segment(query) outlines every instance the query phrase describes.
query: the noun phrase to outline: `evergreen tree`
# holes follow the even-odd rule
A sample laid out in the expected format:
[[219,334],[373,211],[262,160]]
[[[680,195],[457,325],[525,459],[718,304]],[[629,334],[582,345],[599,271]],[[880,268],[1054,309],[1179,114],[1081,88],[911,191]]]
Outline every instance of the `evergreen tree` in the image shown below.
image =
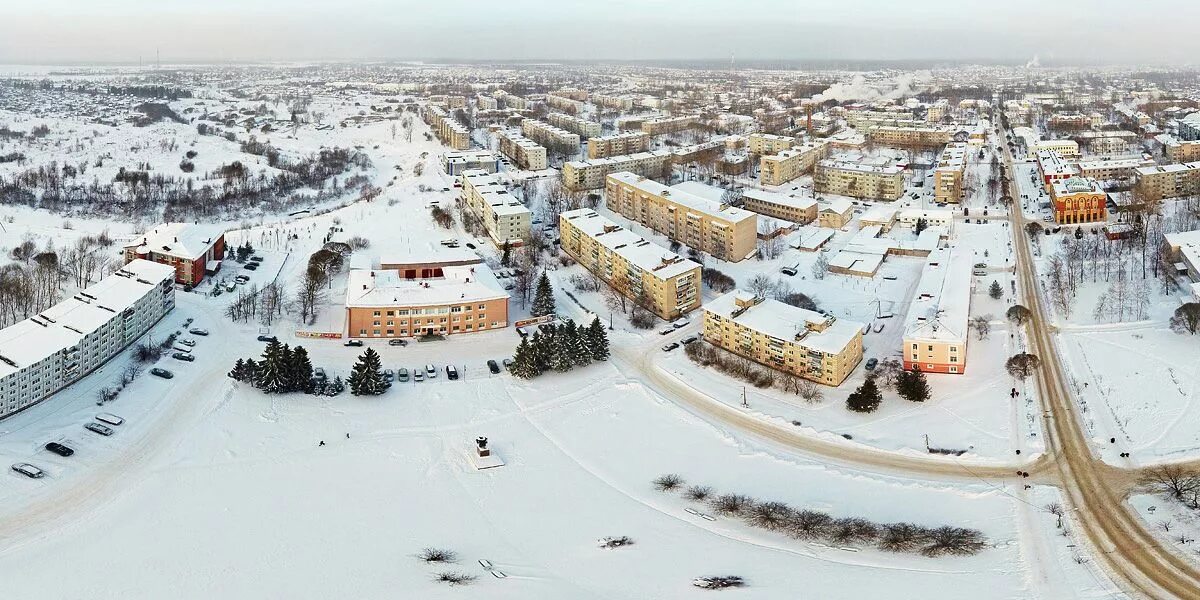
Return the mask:
[[552,368],[552,361],[555,348],[555,336],[551,333],[552,329],[549,328],[544,331],[540,330],[534,333],[530,342],[535,367],[538,374],[548,371]]
[[336,393],[340,393],[345,390],[346,384],[339,375],[335,377],[331,386]]
[[506,267],[510,266],[511,256],[511,245],[509,241],[505,239],[502,249],[501,265]]
[[245,368],[242,381],[248,382],[257,387],[258,378],[260,370],[260,366],[251,358],[245,360]]
[[577,326],[573,321],[569,320],[564,326],[571,329],[570,343],[571,351],[571,356],[574,366],[587,366],[592,360],[588,340],[588,330],[582,326]]
[[246,371],[244,360],[239,358],[236,362],[232,370],[227,375],[237,381],[245,381]]
[[931,391],[925,375],[918,367],[914,366],[911,371],[903,371],[898,374],[896,381],[896,392],[904,399],[914,402],[923,402],[931,397]]
[[276,393],[284,390],[286,374],[283,359],[284,353],[283,346],[276,340],[271,340],[264,350],[256,378],[256,386],[267,393]]
[[556,332],[552,339],[551,367],[557,372],[563,373],[572,369],[575,365],[573,353],[577,342],[577,334],[572,323],[569,321],[556,329]]
[[528,338],[523,337],[514,354],[511,371],[514,375],[523,379],[531,379],[539,375],[540,371],[537,366],[537,359],[534,348]]
[[290,377],[294,391],[301,391],[309,393],[314,389],[313,375],[313,368],[306,350],[303,346],[297,346],[292,352],[291,360]]
[[281,374],[281,384],[276,391],[279,393],[289,393],[295,391],[297,388],[293,375],[293,352],[288,344],[283,344],[281,348],[279,359],[279,370]]
[[585,343],[588,350],[593,361],[603,361],[608,359],[609,355],[609,345],[605,328],[599,319],[594,319],[590,325],[586,329]]
[[847,399],[847,408],[855,412],[867,413],[874,412],[879,406],[882,400],[882,396],[875,382],[873,377],[868,377],[861,386],[851,393]]
[[543,272],[538,280],[534,297],[531,309],[531,315],[535,317],[553,314],[555,313],[555,301],[551,284],[547,275]]
[[989,296],[993,299],[1000,299],[1003,295],[1003,289],[998,280],[994,280],[991,285],[989,289]]
[[367,348],[353,367],[348,381],[352,395],[378,395],[383,393],[388,386],[381,369],[381,361],[378,353],[371,348]]

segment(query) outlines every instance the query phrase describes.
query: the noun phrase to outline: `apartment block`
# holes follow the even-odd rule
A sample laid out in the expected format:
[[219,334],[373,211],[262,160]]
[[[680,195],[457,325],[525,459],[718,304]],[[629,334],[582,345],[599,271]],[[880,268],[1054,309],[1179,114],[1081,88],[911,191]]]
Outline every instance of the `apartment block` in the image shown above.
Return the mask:
[[966,253],[956,254],[949,248],[940,248],[929,254],[905,320],[903,340],[903,365],[905,369],[918,368],[925,372],[959,374],[964,373],[967,363],[968,328],[971,296],[973,257]]
[[137,340],[174,307],[176,270],[169,265],[136,258],[107,277],[37,315],[0,330],[0,420],[47,399],[60,390],[74,383],[103,365]]
[[1080,149],[1078,143],[1073,140],[1059,139],[1057,140],[1042,140],[1035,143],[1032,149],[1033,153],[1044,151],[1054,152],[1065,158],[1072,158],[1080,156]]
[[466,170],[483,170],[493,174],[499,170],[499,160],[492,152],[485,150],[478,150],[474,151],[455,151],[443,153],[441,162],[444,172],[451,176],[456,177]]
[[743,290],[734,290],[704,305],[704,341],[769,367],[829,386],[839,386],[861,361],[863,356],[862,339],[863,324],[796,307],[771,299],[765,299]]
[[1134,196],[1144,202],[1173,198],[1200,195],[1200,162],[1188,162],[1140,168],[1136,170],[1137,181],[1134,187]]
[[827,141],[811,141],[781,151],[772,155],[765,155],[760,158],[760,183],[764,185],[781,185],[813,170],[817,162],[827,157],[832,147]]
[[695,115],[683,115],[685,116],[667,117],[643,120],[641,126],[642,131],[650,135],[660,135],[682,131],[693,128],[699,125],[700,121],[699,117]]
[[618,95],[599,93],[595,93],[591,95],[591,101],[598,106],[622,111],[626,111],[630,110],[634,107],[635,101],[634,97],[626,95]]
[[835,159],[818,161],[814,174],[814,191],[860,198],[870,198],[886,200],[896,200],[904,193],[904,170],[895,165],[879,165],[861,160]]
[[580,145],[580,136],[545,122],[532,119],[524,119],[521,123],[521,130],[523,135],[543,146],[553,149],[561,149],[566,152],[572,152],[577,151]]
[[551,113],[547,116],[547,120],[551,125],[576,134],[583,138],[597,137],[601,135],[601,123],[585,119],[568,114],[562,113]]
[[582,89],[573,87],[564,87],[552,91],[548,94],[578,101],[586,101],[588,98],[588,92]]
[[755,251],[757,242],[757,216],[753,213],[676,188],[672,188],[630,172],[622,172],[607,175],[605,201],[609,209],[684,244],[720,259],[735,262],[743,260]]
[[957,203],[961,201],[963,180],[966,166],[968,149],[966,143],[952,143],[947,145],[939,157],[934,169],[935,201],[943,203]]
[[1106,195],[1103,189],[1096,180],[1083,177],[1072,177],[1067,179],[1054,181],[1051,186],[1051,200],[1053,205],[1055,222],[1059,224],[1071,224],[1101,222],[1107,219]]
[[500,150],[502,154],[510,159],[518,168],[533,171],[546,169],[548,165],[546,148],[525,137],[514,131],[502,131],[497,134]]
[[1167,158],[1173,162],[1177,163],[1192,162],[1200,160],[1200,141],[1184,141],[1172,140],[1164,145]]
[[753,133],[748,136],[747,143],[748,152],[761,155],[777,154],[800,144],[798,139],[794,137],[760,133]]
[[879,126],[870,130],[868,137],[872,143],[890,146],[937,147],[942,146],[950,142],[953,134],[953,129],[945,127],[911,126]]
[[679,256],[646,240],[590,209],[578,209],[562,213],[559,218],[559,230],[562,250],[618,292],[631,299],[665,320],[673,320],[700,306],[701,298],[701,268],[699,264]]
[[478,95],[476,99],[477,106],[479,110],[497,110],[499,107],[499,101],[492,97],[482,95]]
[[649,151],[650,147],[650,136],[643,132],[632,132],[600,137],[592,137],[587,140],[587,155],[589,159],[594,159],[633,154]]
[[502,90],[498,90],[492,94],[501,103],[502,107],[506,109],[522,111],[531,109],[530,102],[524,98],[505,92]]
[[743,208],[761,215],[799,224],[808,224],[818,219],[817,201],[811,198],[800,198],[762,190],[748,188],[743,191],[741,199]]
[[470,133],[468,129],[448,115],[441,107],[430,104],[423,107],[422,114],[423,119],[442,143],[456,150],[466,150],[470,148]]
[[522,245],[530,230],[530,210],[508,192],[504,185],[499,182],[494,175],[482,170],[468,170],[461,175],[461,199],[467,208],[480,219],[493,242],[498,247],[503,247],[506,243],[512,246]]
[[1079,161],[1076,166],[1081,176],[1101,181],[1108,181],[1135,177],[1139,168],[1155,166],[1154,161],[1145,157],[1144,156],[1114,156],[1092,157],[1087,160]]
[[1050,191],[1054,182],[1077,176],[1077,168],[1071,164],[1054,151],[1044,150],[1036,153],[1036,158],[1039,174],[1046,189]]
[[663,149],[654,151],[582,161],[574,161],[564,164],[561,174],[563,185],[569,189],[576,191],[604,188],[607,174],[619,172],[628,172],[647,177],[662,177],[670,166],[673,154]]
[[586,107],[584,102],[563,96],[551,93],[546,95],[545,102],[548,106],[559,110],[568,111],[575,113],[579,113],[584,111]]
[[223,226],[211,224],[165,223],[154,227],[123,248],[124,263],[130,263],[137,260],[145,260],[171,266],[175,271],[175,281],[180,284],[194,286],[200,283],[206,275],[215,273],[219,270],[226,251]]

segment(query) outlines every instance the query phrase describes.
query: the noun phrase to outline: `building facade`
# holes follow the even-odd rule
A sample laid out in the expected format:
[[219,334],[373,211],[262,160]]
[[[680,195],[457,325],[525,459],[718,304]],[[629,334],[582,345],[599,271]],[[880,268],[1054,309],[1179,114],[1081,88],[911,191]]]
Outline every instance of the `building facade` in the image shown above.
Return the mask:
[[642,131],[650,135],[659,135],[678,132],[697,127],[701,121],[697,115],[682,115],[684,116],[668,117],[644,120],[641,124]]
[[734,290],[704,305],[704,341],[769,367],[829,386],[839,386],[862,360],[862,324],[792,306],[772,299],[765,299],[741,290]]
[[963,374],[967,365],[967,350],[972,278],[972,257],[967,254],[955,255],[950,248],[940,248],[929,254],[906,318],[903,339],[903,367],[908,370],[915,368],[932,373]]
[[510,159],[520,169],[535,171],[548,168],[547,152],[546,148],[514,131],[502,131],[497,133],[501,153]]
[[563,151],[572,153],[578,150],[580,143],[580,136],[547,123],[533,119],[523,119],[521,123],[521,132],[526,137],[545,147],[553,149],[557,148]]
[[587,140],[587,155],[589,159],[596,159],[647,152],[650,148],[650,136],[643,132],[639,131],[600,137],[592,137]]
[[35,316],[0,330],[0,418],[5,418],[42,401],[97,369],[136,341],[174,307],[176,270],[168,265],[137,259],[84,290]]
[[831,145],[824,141],[814,141],[783,150],[773,155],[765,155],[760,158],[760,182],[764,185],[781,185],[813,170],[817,162],[825,158],[829,153]]
[[347,281],[346,312],[347,338],[391,338],[427,335],[450,335],[497,330],[508,326],[508,294],[502,289],[489,269],[481,262],[470,265],[443,265],[435,262],[424,264],[420,268],[396,269],[351,269]]
[[753,133],[748,136],[747,146],[748,152],[760,155],[777,154],[800,144],[795,137],[770,134],[758,133]]
[[636,235],[590,209],[577,209],[560,214],[559,229],[562,249],[582,266],[621,294],[633,300],[663,319],[673,320],[699,307],[701,300],[701,269],[699,264],[681,257]]
[[467,209],[480,219],[489,236],[497,247],[523,245],[530,232],[530,210],[509,193],[493,174],[479,170],[464,171],[461,177],[461,200]]
[[814,174],[814,191],[860,198],[871,198],[885,200],[896,200],[903,194],[905,181],[903,169],[894,165],[878,166],[861,162],[832,159],[826,159],[818,162]]
[[807,224],[817,220],[817,202],[811,198],[799,198],[752,188],[746,188],[741,195],[742,207],[758,214],[799,224]]
[[606,181],[605,203],[609,209],[686,245],[723,260],[738,262],[751,255],[757,247],[757,218],[754,213],[658,183],[629,172],[609,174]]
[[475,151],[455,151],[447,152],[442,155],[442,165],[444,172],[453,177],[457,177],[467,170],[483,170],[493,174],[499,170],[499,160],[492,152],[485,150]]
[[962,199],[963,180],[967,161],[967,145],[963,143],[952,143],[947,145],[939,157],[934,170],[935,201],[942,203],[959,203]]
[[225,254],[224,228],[218,225],[207,225],[184,223],[168,223],[157,226],[137,238],[134,242],[123,249],[124,262],[129,263],[140,259],[172,266],[176,271],[175,281],[180,284],[194,286],[200,283],[209,272],[216,272]]
[[583,138],[597,137],[601,135],[601,123],[592,121],[568,114],[562,113],[551,113],[547,116],[547,120],[551,125],[576,134]]
[[421,115],[423,119],[430,127],[435,136],[444,144],[456,150],[467,150],[471,147],[470,132],[467,128],[450,116],[440,107],[432,104],[424,105]]
[[662,177],[666,175],[674,155],[667,150],[657,150],[649,152],[645,152],[584,161],[572,161],[564,164],[561,174],[563,185],[573,191],[599,189],[605,187],[605,179],[610,173],[623,172],[630,172],[647,177]]
[[1173,198],[1200,195],[1200,161],[1189,163],[1179,163],[1140,168],[1136,170],[1137,181],[1134,187],[1134,196],[1144,202]]
[[1107,219],[1106,194],[1096,180],[1080,177],[1073,177],[1068,179],[1054,182],[1051,189],[1051,199],[1053,206],[1055,223],[1060,224],[1073,224],[1103,222]]

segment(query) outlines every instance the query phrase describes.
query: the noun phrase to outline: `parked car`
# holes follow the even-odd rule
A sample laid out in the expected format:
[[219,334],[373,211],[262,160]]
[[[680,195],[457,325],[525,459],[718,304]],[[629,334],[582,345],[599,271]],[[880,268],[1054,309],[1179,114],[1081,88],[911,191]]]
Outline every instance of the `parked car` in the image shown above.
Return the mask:
[[192,350],[190,347],[181,345],[173,345],[172,350],[177,353],[191,354]]
[[209,331],[205,329],[199,328],[193,328],[189,330],[191,334],[199,336],[209,336]]
[[259,256],[250,256],[249,260],[255,263],[259,263],[263,262],[263,258]]
[[179,340],[179,343],[189,347],[195,347],[196,341],[192,339],[185,338]]
[[447,365],[445,368],[446,373],[449,380],[458,380],[458,372],[455,366],[451,365]]
[[424,381],[425,377],[425,373],[422,369],[418,368],[414,368],[412,375],[415,382],[419,382]]
[[690,324],[690,320],[686,317],[681,317],[671,322],[672,327],[676,328],[676,329],[684,327]]
[[352,347],[360,347],[364,345],[363,340],[352,339],[345,342],[343,346]]
[[98,434],[106,436],[111,436],[114,432],[113,428],[94,422],[90,422],[83,426],[87,429]]
[[388,346],[398,346],[402,347],[406,346],[408,342],[406,340],[398,338],[393,338],[388,341]]
[[150,370],[151,374],[166,379],[170,379],[174,377],[173,373],[165,369],[155,367]]
[[511,368],[514,362],[511,358],[506,358],[502,360],[502,364],[505,369],[511,371]]
[[395,377],[395,372],[391,369],[386,369],[382,371],[384,379],[389,382],[394,381]]
[[96,420],[109,425],[116,426],[122,425],[126,421],[122,417],[109,413],[99,413],[95,416]]
[[428,378],[432,379],[437,377],[437,370],[433,364],[426,364],[425,371]]
[[874,332],[877,333],[881,332],[884,328],[885,324],[881,322],[880,323],[876,323],[874,327]]
[[56,442],[50,442],[45,445],[45,449],[53,453],[63,457],[68,457],[74,455],[74,450],[66,445]]
[[698,336],[693,335],[683,338],[680,342],[681,344],[686,345],[694,342],[698,340]]
[[865,369],[868,371],[873,371],[876,367],[878,363],[878,358],[869,358],[865,364]]
[[470,249],[475,250],[476,248],[477,247],[473,244],[468,242],[469,243],[465,243],[465,246]]
[[313,369],[313,378],[324,382],[327,378],[327,374],[323,367],[317,367]]
[[796,268],[789,266],[781,269],[781,271],[784,275],[791,276],[795,276],[798,272]]
[[12,470],[35,479],[43,477],[45,473],[39,468],[28,463],[17,463],[12,465]]
[[488,368],[491,373],[496,374],[500,373],[501,371],[500,367],[496,361],[489,359],[487,363]]
[[398,368],[396,377],[398,381],[402,383],[410,381],[410,377],[408,369],[402,367]]
[[194,362],[196,357],[188,353],[180,352],[174,352],[171,356],[175,359],[187,362]]
[[662,351],[668,352],[677,348],[680,346],[679,343],[673,342],[662,347]]
[[260,335],[257,337],[257,341],[262,342],[268,342],[277,341],[277,338],[275,336],[267,335]]
[[660,330],[659,334],[662,335],[668,335],[672,333],[674,333],[675,329],[674,327],[668,327],[661,330]]

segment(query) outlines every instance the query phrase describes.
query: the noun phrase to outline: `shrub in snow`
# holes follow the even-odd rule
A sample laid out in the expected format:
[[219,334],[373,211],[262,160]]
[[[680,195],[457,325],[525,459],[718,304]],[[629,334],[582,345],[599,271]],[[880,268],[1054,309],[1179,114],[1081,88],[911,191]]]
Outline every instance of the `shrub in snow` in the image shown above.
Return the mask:
[[684,479],[680,476],[676,474],[665,474],[654,479],[653,484],[656,489],[660,491],[674,491],[683,485]]
[[425,547],[418,556],[422,560],[431,563],[451,563],[457,561],[457,553],[451,550],[431,547]]
[[693,501],[703,501],[710,497],[713,491],[711,487],[700,485],[692,485],[684,493],[684,497]]
[[627,536],[620,536],[618,537],[606,537],[599,540],[599,547],[609,549],[618,548],[634,544],[633,540]]
[[435,583],[436,582],[446,583],[452,586],[457,585],[466,585],[472,583],[477,578],[474,576],[459,572],[443,572],[437,574],[434,578]]

